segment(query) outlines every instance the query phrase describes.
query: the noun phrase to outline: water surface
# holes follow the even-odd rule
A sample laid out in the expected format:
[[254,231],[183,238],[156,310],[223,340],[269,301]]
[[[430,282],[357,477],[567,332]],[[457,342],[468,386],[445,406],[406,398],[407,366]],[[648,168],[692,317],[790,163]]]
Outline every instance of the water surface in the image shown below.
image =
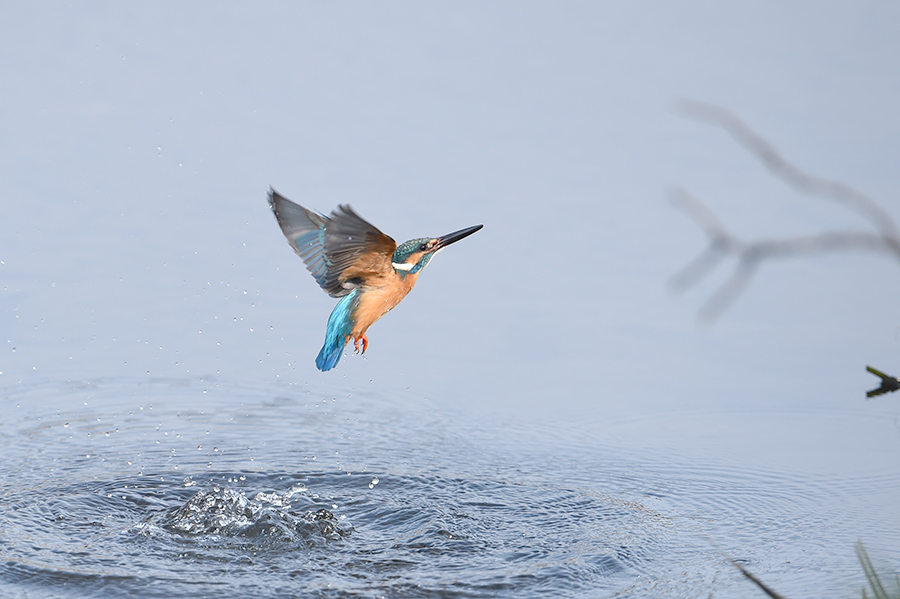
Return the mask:
[[[372,390],[328,396],[299,385],[273,384],[248,387],[221,380],[148,380],[113,379],[6,389],[2,398],[3,413],[12,415],[0,429],[4,445],[0,551],[0,589],[6,597],[148,596],[383,597],[689,596],[744,594],[743,582],[723,557],[726,552],[752,568],[783,571],[782,587],[797,590],[812,584],[838,594],[858,577],[851,559],[833,552],[833,540],[863,533],[877,546],[898,532],[896,523],[841,513],[871,501],[873,515],[886,508],[871,496],[896,497],[900,480],[895,474],[826,478],[729,466],[635,449],[620,438],[615,444],[584,438],[574,425],[565,436],[547,430],[508,430],[509,423],[454,419],[431,406],[393,400]],[[799,563],[788,563],[792,547],[802,547]],[[627,432],[626,422],[612,428]]]

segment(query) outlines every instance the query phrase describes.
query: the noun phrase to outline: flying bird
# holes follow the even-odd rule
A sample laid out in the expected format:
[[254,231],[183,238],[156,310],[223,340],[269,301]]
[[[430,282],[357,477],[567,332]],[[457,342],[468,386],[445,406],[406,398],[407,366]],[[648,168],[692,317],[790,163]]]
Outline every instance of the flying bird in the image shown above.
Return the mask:
[[881,378],[881,385],[877,388],[867,392],[867,397],[873,397],[900,389],[900,378],[890,376],[885,374],[870,366],[865,367],[871,373]]
[[324,344],[316,359],[316,366],[324,372],[337,366],[347,342],[353,338],[355,351],[365,353],[368,346],[367,329],[399,303],[413,288],[421,271],[441,249],[480,230],[483,225],[472,226],[437,238],[419,238],[406,241],[398,246],[394,240],[363,219],[348,205],[340,205],[328,216],[302,207],[270,189],[268,200],[278,222],[290,245],[299,256],[322,289],[331,296],[340,299],[328,319]]

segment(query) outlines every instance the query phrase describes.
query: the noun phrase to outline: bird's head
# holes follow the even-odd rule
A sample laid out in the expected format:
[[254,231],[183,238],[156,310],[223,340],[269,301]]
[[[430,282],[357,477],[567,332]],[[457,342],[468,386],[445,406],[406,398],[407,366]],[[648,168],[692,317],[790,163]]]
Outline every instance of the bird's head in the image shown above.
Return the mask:
[[392,262],[394,268],[402,277],[406,274],[415,274],[424,268],[435,254],[445,247],[470,235],[481,229],[484,225],[477,225],[436,238],[420,238],[407,241],[399,245],[393,255]]

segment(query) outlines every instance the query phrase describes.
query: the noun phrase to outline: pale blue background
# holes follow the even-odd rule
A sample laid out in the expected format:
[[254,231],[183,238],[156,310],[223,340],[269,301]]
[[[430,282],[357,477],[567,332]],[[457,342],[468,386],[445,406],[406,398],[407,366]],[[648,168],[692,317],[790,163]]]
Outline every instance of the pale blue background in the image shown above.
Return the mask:
[[[840,477],[879,476],[896,481],[900,470],[899,394],[865,402],[864,391],[876,385],[866,363],[900,375],[900,264],[883,256],[850,254],[766,264],[745,294],[713,327],[697,327],[695,313],[727,273],[726,269],[681,298],[667,292],[666,280],[705,246],[700,229],[666,202],[667,191],[681,185],[709,204],[735,233],[749,240],[868,225],[836,204],[800,195],[776,180],[721,130],[684,118],[672,108],[684,96],[732,109],[804,170],[855,185],[900,219],[900,4],[874,2],[482,3],[108,3],[8,4],[0,21],[0,199],[0,386],[17,387],[52,381],[159,377],[300,383],[326,395],[334,385],[399,396],[411,406],[431,405],[447,414],[544,427],[568,443],[606,442],[756,467]],[[347,355],[333,373],[319,373],[313,364],[333,301],[321,292],[285,242],[265,202],[268,185],[305,206],[326,212],[345,202],[398,241],[484,223],[485,229],[434,259],[407,300],[370,330],[366,359]],[[900,526],[900,502],[890,495],[853,504],[890,529]]]

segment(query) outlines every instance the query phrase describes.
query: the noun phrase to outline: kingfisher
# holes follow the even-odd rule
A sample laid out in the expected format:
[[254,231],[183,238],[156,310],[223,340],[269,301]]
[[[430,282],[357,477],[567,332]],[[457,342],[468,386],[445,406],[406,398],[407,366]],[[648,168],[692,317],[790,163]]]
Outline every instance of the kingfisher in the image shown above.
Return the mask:
[[340,205],[328,216],[305,208],[289,200],[270,188],[268,200],[278,222],[290,245],[299,256],[322,289],[331,296],[340,299],[328,319],[324,344],[316,359],[316,365],[322,371],[329,371],[337,365],[348,342],[352,337],[356,353],[365,353],[368,346],[367,329],[398,304],[413,288],[421,271],[440,250],[480,230],[484,225],[475,225],[437,238],[416,238],[397,245],[393,239],[362,218],[348,205]]

